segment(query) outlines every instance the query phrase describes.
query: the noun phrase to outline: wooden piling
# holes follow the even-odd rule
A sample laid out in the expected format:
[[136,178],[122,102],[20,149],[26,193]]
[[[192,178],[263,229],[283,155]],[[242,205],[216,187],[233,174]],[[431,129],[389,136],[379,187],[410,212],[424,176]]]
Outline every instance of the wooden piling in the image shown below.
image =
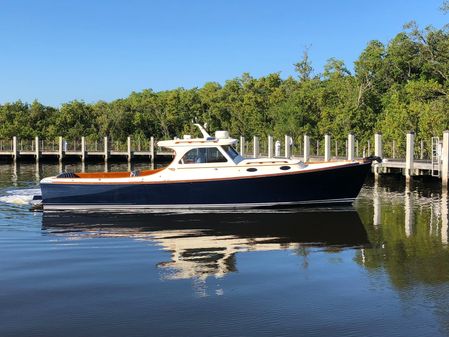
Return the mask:
[[376,133],[374,137],[375,137],[375,142],[374,147],[375,145],[374,155],[379,157],[382,158],[383,156],[383,149],[382,138],[382,134],[380,133]]
[[37,135],[35,138],[35,156],[36,162],[39,162],[40,158],[41,151],[40,148],[39,138]]
[[254,158],[258,158],[260,155],[260,154],[259,138],[256,136],[255,136],[253,138],[253,156]]
[[347,146],[347,158],[349,161],[353,161],[355,157],[354,154],[355,137],[354,134],[350,133],[349,135],[348,133]]
[[63,139],[60,135],[60,137],[58,137],[58,157],[59,161],[62,161],[65,153],[63,146]]
[[12,149],[13,151],[12,156],[13,154],[13,160],[16,161],[17,161],[18,157],[19,157],[19,153],[17,141],[17,137],[15,136],[13,136],[12,144],[13,143]]
[[107,162],[108,162],[110,154],[109,145],[109,141],[107,136],[105,136],[104,139],[104,161]]
[[411,131],[407,134],[406,139],[406,158],[405,175],[408,181],[413,174],[414,166],[414,139],[415,135],[413,131]]
[[331,145],[331,139],[330,135],[326,134],[325,137],[325,148],[324,161],[330,161]]
[[338,142],[339,141],[335,140],[335,158],[338,158]]
[[151,162],[153,165],[155,161],[155,157],[154,142],[154,138],[153,135],[150,139],[150,150]]
[[[382,134],[380,133],[376,133],[374,137],[374,155],[381,158],[383,157],[383,153]],[[374,169],[374,174],[377,175],[380,173],[381,166],[379,165],[375,165],[373,171]]]
[[290,158],[291,156],[291,151],[290,140],[290,136],[286,135],[285,135],[284,139],[285,149],[284,147],[285,152],[285,156],[286,158]]
[[310,158],[310,136],[309,136],[305,134],[304,137],[304,146],[303,161],[305,162],[309,162]]
[[245,154],[245,138],[242,136],[240,136],[240,154],[243,158]]
[[273,137],[270,135],[268,135],[268,155],[267,153],[268,158],[272,158],[273,156]]
[[127,138],[127,158],[128,162],[131,162],[132,157],[132,153],[131,138],[129,135]]
[[82,163],[84,163],[86,158],[87,153],[86,152],[86,141],[84,136],[82,136],[81,139],[81,157]]

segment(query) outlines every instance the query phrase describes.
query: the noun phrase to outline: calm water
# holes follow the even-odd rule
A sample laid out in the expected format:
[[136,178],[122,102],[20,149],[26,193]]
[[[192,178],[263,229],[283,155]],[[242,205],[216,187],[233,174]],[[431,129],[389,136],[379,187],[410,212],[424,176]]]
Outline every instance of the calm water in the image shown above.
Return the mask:
[[[23,164],[19,167],[0,165],[0,336],[342,336],[449,336],[449,260],[448,233],[448,195],[442,194],[439,184],[417,182],[407,187],[400,177],[384,177],[377,182],[368,181],[354,207],[273,211],[166,214],[46,214],[29,212],[29,199],[37,190],[39,177],[55,174],[61,169],[56,165],[35,166]],[[104,170],[103,166],[88,166],[86,170]],[[128,169],[117,165],[110,170]]]

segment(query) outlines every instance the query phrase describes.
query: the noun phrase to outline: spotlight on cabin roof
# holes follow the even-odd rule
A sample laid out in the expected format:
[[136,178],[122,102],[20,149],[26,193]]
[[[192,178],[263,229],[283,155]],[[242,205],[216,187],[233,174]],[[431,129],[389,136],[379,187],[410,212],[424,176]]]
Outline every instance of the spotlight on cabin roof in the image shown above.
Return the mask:
[[191,135],[183,135],[183,139],[188,139],[186,140],[191,139]]
[[216,131],[215,134],[215,138],[218,139],[226,139],[230,138],[229,133],[228,131]]

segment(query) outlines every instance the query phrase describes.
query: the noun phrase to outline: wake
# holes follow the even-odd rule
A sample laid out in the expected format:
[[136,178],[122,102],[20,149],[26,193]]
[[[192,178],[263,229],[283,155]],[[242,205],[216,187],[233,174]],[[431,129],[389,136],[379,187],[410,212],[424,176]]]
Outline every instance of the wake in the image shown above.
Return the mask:
[[10,204],[23,205],[30,204],[32,199],[34,195],[40,195],[41,193],[40,189],[38,188],[34,188],[32,189],[19,189],[2,191],[2,192],[0,196],[0,202]]

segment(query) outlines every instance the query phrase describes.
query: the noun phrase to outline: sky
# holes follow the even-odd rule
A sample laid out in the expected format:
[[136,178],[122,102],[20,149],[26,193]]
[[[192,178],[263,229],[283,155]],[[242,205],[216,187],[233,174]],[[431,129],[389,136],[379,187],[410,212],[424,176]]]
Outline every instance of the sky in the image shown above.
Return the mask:
[[308,47],[314,71],[320,73],[327,59],[333,57],[344,60],[349,69],[370,40],[376,39],[386,43],[402,30],[402,25],[414,19],[421,27],[431,25],[440,28],[448,22],[449,14],[445,16],[439,9],[443,0],[308,0],[270,0],[171,0],[157,1],[145,0],[0,0],[0,104],[17,100],[31,102],[36,99],[44,104],[55,106],[76,99],[91,103],[101,100],[109,101],[126,97],[133,91],[200,87],[210,81],[222,83],[247,72],[256,77],[279,71],[284,78],[295,74],[293,64],[301,59],[304,48]]

